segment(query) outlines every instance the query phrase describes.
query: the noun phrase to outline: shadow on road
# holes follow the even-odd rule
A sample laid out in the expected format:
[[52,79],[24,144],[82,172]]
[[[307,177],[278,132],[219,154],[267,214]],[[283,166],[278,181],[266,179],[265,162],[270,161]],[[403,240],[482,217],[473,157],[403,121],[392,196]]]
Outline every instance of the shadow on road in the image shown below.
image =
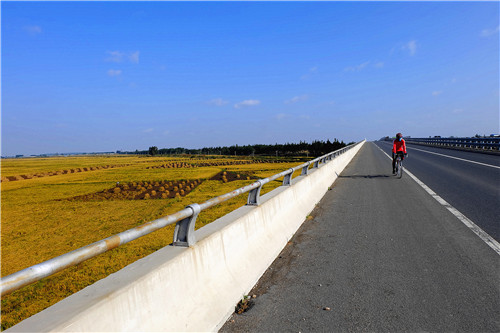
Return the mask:
[[393,176],[387,175],[342,175],[338,177],[341,178],[365,178],[369,179],[376,178],[390,178]]

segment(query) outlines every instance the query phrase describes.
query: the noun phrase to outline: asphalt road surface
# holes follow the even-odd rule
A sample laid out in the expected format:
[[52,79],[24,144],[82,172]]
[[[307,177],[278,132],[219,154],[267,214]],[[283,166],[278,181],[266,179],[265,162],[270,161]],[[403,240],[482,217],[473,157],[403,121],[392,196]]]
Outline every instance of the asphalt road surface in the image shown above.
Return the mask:
[[409,176],[398,179],[392,176],[390,161],[374,143],[367,142],[346,168],[312,213],[313,219],[306,221],[251,292],[257,296],[251,309],[240,315],[233,314],[222,328],[222,332],[402,332],[446,332],[451,331],[474,332],[500,332],[500,256],[413,180]]
[[[407,145],[407,150],[410,158],[403,162],[405,167],[435,192],[492,237],[500,242],[500,156],[440,148],[436,148],[417,145]],[[375,142],[380,147],[390,155],[392,144],[388,142]]]

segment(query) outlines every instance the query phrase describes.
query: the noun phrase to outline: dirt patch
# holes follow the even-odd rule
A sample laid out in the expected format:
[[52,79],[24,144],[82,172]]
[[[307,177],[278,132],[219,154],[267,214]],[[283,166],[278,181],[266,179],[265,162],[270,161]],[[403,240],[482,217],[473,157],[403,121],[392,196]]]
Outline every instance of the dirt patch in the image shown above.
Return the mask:
[[160,199],[166,199],[184,196],[188,194],[203,182],[202,180],[181,180],[179,181],[146,181],[123,183],[117,183],[117,185],[105,190],[99,192],[70,198],[65,200],[76,201],[88,201],[111,200],[137,200]]
[[108,169],[127,166],[130,164],[124,164],[122,165],[109,165],[93,167],[87,167],[65,170],[61,170],[45,172],[32,174],[20,175],[13,176],[1,177],[1,182],[15,181],[29,179],[46,177],[51,176],[61,175],[73,173],[93,171],[104,169]]
[[228,160],[230,161],[214,162],[205,162],[191,163],[179,162],[165,163],[160,165],[154,166],[149,166],[145,169],[175,168],[183,168],[206,167],[219,166],[242,165],[252,164],[269,163],[286,163],[286,161],[259,160],[238,160],[234,161]]
[[229,171],[222,171],[217,174],[213,176],[210,180],[216,180],[224,182],[224,183],[239,180],[246,180],[257,179],[257,177],[251,175],[246,173],[240,173]]

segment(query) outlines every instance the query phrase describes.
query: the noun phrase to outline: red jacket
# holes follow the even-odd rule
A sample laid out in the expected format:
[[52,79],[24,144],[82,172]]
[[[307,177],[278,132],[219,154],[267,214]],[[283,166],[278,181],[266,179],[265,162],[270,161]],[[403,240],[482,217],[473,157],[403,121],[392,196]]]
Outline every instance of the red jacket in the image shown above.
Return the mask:
[[393,153],[397,153],[397,152],[401,151],[405,154],[407,153],[406,149],[406,145],[404,139],[400,139],[402,140],[400,141],[396,139],[395,141],[394,139],[392,151]]

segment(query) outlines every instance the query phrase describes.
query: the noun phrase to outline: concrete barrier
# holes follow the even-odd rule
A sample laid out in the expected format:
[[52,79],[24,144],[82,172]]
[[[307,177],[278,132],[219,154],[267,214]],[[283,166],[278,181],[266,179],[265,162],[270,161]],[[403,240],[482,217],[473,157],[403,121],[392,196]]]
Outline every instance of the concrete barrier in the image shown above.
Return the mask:
[[309,175],[294,178],[292,186],[282,186],[262,196],[260,206],[243,206],[202,228],[196,231],[197,244],[189,248],[168,246],[130,265],[10,328],[5,332],[138,331],[216,331],[221,327],[234,310],[235,305],[255,284],[324,195],[330,186],[363,145],[364,141],[356,146],[329,162],[309,171]]

